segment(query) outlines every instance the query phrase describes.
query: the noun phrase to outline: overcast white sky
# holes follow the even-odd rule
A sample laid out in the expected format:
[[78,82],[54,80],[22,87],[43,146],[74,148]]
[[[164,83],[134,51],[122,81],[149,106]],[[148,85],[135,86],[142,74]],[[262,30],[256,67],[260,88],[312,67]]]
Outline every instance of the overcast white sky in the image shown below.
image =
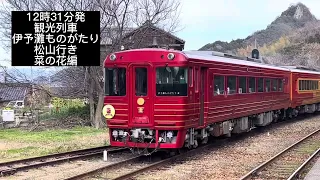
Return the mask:
[[[256,31],[266,28],[268,24],[269,24],[292,4],[299,2],[301,2],[311,9],[310,10],[319,20],[320,16],[319,6],[320,8],[320,0],[241,0],[181,0],[182,5],[181,20],[184,29],[176,34],[179,37],[185,40],[186,42],[185,50],[197,50],[207,43],[211,43],[217,40],[228,41],[239,38],[244,38]],[[0,51],[0,65],[5,65],[3,59],[10,59],[10,52],[5,52],[1,46]]]

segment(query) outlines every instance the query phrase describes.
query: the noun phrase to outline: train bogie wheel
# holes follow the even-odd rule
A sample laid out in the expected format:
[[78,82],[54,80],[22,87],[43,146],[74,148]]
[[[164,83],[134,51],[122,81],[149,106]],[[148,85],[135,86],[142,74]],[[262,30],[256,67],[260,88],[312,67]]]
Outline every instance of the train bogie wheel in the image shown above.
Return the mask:
[[207,144],[208,142],[208,137],[206,137],[202,140],[202,144]]

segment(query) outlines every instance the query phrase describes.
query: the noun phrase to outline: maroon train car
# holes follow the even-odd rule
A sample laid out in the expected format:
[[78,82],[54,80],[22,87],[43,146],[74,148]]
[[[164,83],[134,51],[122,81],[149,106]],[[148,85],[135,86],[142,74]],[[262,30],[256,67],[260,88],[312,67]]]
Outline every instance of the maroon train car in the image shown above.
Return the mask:
[[287,66],[287,68],[289,68],[291,72],[291,104],[289,110],[289,115],[292,116],[297,116],[298,114],[309,113],[313,113],[317,111],[320,111],[320,72],[314,70],[306,69],[303,67],[293,67]]
[[256,62],[252,59],[241,59],[221,53],[201,51],[179,51],[160,49],[138,49],[118,52],[108,55],[104,62],[105,76],[105,85],[104,112],[110,132],[110,138],[111,146],[120,146],[157,149],[178,149],[183,147],[194,148],[201,143],[207,143],[208,137],[225,135],[229,136],[233,133],[245,132],[256,126],[265,126],[278,119],[286,117],[288,108],[292,106],[291,100],[292,96],[291,69],[283,67],[279,67]]

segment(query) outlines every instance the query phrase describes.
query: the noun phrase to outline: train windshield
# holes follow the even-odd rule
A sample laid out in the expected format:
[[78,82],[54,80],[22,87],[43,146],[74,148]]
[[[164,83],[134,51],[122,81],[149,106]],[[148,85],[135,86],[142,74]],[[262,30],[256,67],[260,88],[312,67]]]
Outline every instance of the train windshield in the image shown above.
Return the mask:
[[105,68],[105,95],[108,96],[125,96],[126,94],[126,68]]
[[187,96],[188,80],[188,68],[186,67],[160,67],[156,69],[156,95],[159,96]]

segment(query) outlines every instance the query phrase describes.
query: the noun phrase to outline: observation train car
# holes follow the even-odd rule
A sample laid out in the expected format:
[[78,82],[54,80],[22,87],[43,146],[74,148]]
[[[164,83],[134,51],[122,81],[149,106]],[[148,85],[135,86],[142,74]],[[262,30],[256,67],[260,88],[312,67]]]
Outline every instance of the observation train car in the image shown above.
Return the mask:
[[289,109],[288,114],[290,117],[305,113],[313,113],[317,111],[320,111],[320,72],[315,70],[309,69],[307,69],[303,67],[293,67],[287,66],[291,71],[292,72],[291,79],[292,84],[291,91],[291,105]]
[[[243,59],[222,53],[201,51],[181,51],[147,48],[116,52],[107,56],[104,62],[105,76],[105,92],[103,114],[106,118],[109,129],[111,146],[121,146],[134,148],[155,149],[179,149],[183,147],[195,148],[201,143],[207,143],[209,136],[219,136],[224,135],[229,136],[233,133],[245,132],[256,126],[265,126],[276,120],[286,117],[288,108],[292,106],[290,98],[292,98],[290,92],[293,86],[290,82],[291,70],[287,68],[274,66],[255,62],[254,58]],[[307,103],[297,98],[296,104]],[[313,95],[306,93],[302,97]],[[294,74],[294,78],[299,77]]]

